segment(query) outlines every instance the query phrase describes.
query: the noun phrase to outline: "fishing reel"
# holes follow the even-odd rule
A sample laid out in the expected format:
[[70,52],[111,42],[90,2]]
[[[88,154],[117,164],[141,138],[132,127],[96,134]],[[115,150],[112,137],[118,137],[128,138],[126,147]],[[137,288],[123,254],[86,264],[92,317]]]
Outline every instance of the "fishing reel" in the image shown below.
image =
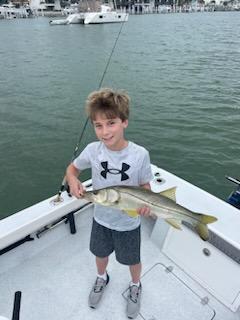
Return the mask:
[[237,184],[237,189],[230,194],[227,200],[228,203],[239,209],[240,209],[240,180],[236,179],[238,178],[234,178],[227,176],[226,175],[226,179],[227,179],[232,182],[236,184]]

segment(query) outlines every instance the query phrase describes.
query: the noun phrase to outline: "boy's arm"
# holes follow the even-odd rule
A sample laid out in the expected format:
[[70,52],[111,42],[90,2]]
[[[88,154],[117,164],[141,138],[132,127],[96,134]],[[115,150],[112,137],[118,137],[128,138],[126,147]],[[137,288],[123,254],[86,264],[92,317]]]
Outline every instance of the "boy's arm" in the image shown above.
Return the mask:
[[82,184],[79,180],[78,177],[80,173],[80,172],[72,163],[67,167],[66,174],[66,179],[70,188],[70,193],[74,196],[78,198],[79,198],[83,195],[84,191],[84,188]]

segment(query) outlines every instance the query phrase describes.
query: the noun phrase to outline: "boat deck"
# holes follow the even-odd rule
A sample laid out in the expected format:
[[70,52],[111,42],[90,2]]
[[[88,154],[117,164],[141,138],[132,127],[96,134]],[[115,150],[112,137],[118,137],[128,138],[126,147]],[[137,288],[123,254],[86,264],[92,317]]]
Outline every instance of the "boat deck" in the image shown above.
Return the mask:
[[[112,254],[108,268],[108,272],[110,276],[110,281],[100,305],[98,309],[94,310],[89,308],[87,303],[89,291],[95,279],[96,271],[94,257],[89,251],[88,247],[92,217],[91,205],[75,216],[77,232],[76,234],[70,234],[68,225],[64,223],[42,235],[39,239],[34,236],[35,240],[24,244],[2,255],[0,259],[0,315],[11,318],[12,314],[13,300],[15,291],[22,291],[22,298],[20,320],[64,320],[95,319],[114,320],[127,319],[125,314],[127,289],[130,278],[128,267],[121,265],[115,261],[114,253]],[[169,320],[199,320],[240,320],[240,312],[233,313],[227,308],[214,298],[199,285],[190,278],[161,252],[159,248],[152,242],[150,235],[155,221],[151,219],[142,219],[142,251],[143,273],[141,281],[143,286],[142,304],[141,311],[137,319],[154,320],[164,319]]]

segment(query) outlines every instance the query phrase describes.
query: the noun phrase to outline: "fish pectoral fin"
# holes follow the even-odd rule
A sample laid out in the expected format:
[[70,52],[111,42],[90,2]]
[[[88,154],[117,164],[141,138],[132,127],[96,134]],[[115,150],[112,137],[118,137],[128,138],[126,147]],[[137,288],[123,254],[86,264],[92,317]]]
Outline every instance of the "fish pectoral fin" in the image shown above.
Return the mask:
[[139,216],[139,214],[138,214],[136,209],[121,209],[126,212],[130,217],[135,218]]
[[198,223],[195,227],[195,229],[198,234],[202,240],[207,241],[209,238],[209,233],[207,225],[203,223]]
[[161,195],[174,201],[175,203],[176,201],[176,187],[175,187],[168,189],[159,193]]
[[207,215],[201,213],[200,215],[198,212],[199,218],[199,219],[198,223],[194,224],[196,225],[194,226],[196,231],[202,240],[207,241],[209,238],[209,233],[207,224],[213,223],[217,221],[218,220],[215,216]]
[[107,198],[107,202],[110,202],[112,204],[118,203],[119,199],[120,199],[120,195],[118,191],[114,189],[109,189],[108,191]]
[[171,225],[173,227],[177,229],[182,230],[180,221],[175,219],[168,218],[164,220]]

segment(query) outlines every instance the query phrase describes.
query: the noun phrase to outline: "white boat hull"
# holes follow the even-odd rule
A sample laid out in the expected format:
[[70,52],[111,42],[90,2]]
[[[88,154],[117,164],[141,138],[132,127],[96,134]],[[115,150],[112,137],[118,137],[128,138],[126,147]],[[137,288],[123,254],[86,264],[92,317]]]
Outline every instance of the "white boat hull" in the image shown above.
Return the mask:
[[129,14],[124,12],[119,12],[113,11],[112,12],[110,7],[105,5],[101,5],[101,11],[99,12],[93,12],[75,13],[68,15],[67,19],[52,20],[49,22],[51,25],[72,24],[97,24],[112,23],[127,22],[128,20]]
[[109,12],[102,13],[100,12],[94,12],[90,13],[86,13],[85,16],[84,20],[84,24],[99,24],[108,23],[127,22],[128,20],[128,15],[127,13]]
[[[125,266],[120,266],[111,256],[109,270],[111,279],[105,303],[102,304],[97,313],[87,307],[87,297],[95,276],[94,258],[88,250],[93,208],[92,204],[80,209],[88,203],[68,196],[64,191],[61,202],[54,203],[55,196],[23,210],[0,221],[0,285],[0,315],[11,318],[12,299],[15,291],[22,290],[21,320],[35,320],[50,319],[54,320],[77,319],[97,320],[102,318],[110,320],[114,313],[114,319],[119,320],[125,319],[125,305],[122,297],[126,298],[129,275]],[[144,292],[141,314],[143,319],[200,320],[239,320],[240,294],[240,265],[226,254],[211,244],[203,241],[191,230],[183,226],[183,231],[173,229],[162,220],[142,219],[142,248],[143,272],[142,281]],[[239,232],[240,218],[239,210],[191,184],[162,169],[152,166],[155,178],[151,183],[152,191],[159,192],[177,186],[177,202],[193,211],[218,216],[218,221],[208,226],[210,231],[240,252],[240,236]],[[70,211],[75,219],[77,233],[70,235],[68,224],[63,223],[69,218]],[[28,239],[23,244],[12,249],[13,244],[24,238]],[[87,181],[84,186],[88,186],[92,181]],[[203,254],[210,251],[210,255]]]
[[58,19],[54,20],[50,20],[49,23],[51,25],[64,25],[68,24],[68,23],[67,19]]

